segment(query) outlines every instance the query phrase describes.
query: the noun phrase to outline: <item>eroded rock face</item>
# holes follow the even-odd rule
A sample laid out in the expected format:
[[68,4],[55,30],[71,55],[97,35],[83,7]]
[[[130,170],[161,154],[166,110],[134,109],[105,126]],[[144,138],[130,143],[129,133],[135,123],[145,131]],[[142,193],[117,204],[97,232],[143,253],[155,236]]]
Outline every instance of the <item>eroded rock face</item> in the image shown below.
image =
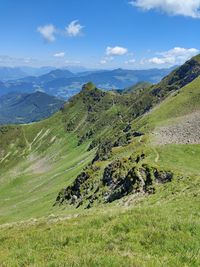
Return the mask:
[[194,79],[200,75],[200,63],[193,59],[188,61],[175,71],[175,74],[171,80],[169,80],[169,85],[176,84],[176,83],[180,86],[178,87],[182,87],[194,80]]
[[93,163],[100,160],[107,160],[110,156],[112,152],[112,150],[113,144],[111,140],[106,140],[100,144],[98,148],[95,156],[92,162]]
[[156,183],[164,183],[169,182],[173,179],[173,174],[163,170],[159,170],[156,168],[143,163],[145,156],[143,153],[134,157],[118,159],[110,163],[104,170],[103,174],[99,172],[99,168],[92,165],[85,171],[78,175],[73,184],[60,192],[56,200],[56,203],[61,204],[66,203],[78,207],[82,205],[89,209],[95,202],[100,203],[109,203],[121,198],[130,194],[151,194],[155,193],[155,187]]
[[86,184],[86,182],[90,177],[90,176],[87,172],[83,172],[79,175],[78,175],[73,184],[70,186],[61,190],[59,193],[57,198],[56,201],[57,202],[61,204],[65,201],[69,201],[70,204],[75,204],[77,201],[83,194],[83,192],[81,192],[82,186],[82,185]]
[[199,61],[195,59],[191,59],[184,64],[180,67],[174,70],[171,75],[166,76],[159,84],[153,87],[152,94],[155,96],[163,97],[165,96],[167,91],[169,92],[175,90],[175,91],[181,88],[191,82],[200,75],[200,65]]
[[[127,169],[125,166],[120,160],[114,162],[109,165],[105,168],[104,174],[102,180],[104,185],[107,186],[107,190],[105,194],[104,193],[104,198],[105,202],[111,202],[117,199],[119,199],[131,193],[133,194],[140,193],[147,194],[151,194],[155,193],[155,183],[164,183],[169,182],[173,179],[173,174],[169,172],[163,170],[159,170],[153,167],[143,164],[139,168],[137,165],[138,159],[136,159],[136,165],[132,167],[128,164]],[[143,157],[137,157],[141,159]]]
[[160,183],[164,183],[171,182],[173,177],[173,173],[164,171],[158,171],[156,168],[154,171],[154,175],[157,182]]

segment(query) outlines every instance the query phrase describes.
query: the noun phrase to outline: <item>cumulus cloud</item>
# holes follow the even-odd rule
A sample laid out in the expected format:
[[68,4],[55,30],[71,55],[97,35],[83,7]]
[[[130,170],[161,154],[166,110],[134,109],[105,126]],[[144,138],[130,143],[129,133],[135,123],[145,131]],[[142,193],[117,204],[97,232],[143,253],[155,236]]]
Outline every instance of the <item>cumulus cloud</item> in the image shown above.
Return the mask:
[[147,61],[150,63],[159,65],[162,64],[175,64],[176,60],[174,57],[164,58],[166,57],[161,58],[157,57],[152,57],[154,58],[151,58]]
[[60,53],[56,53],[55,52],[54,57],[63,58],[65,56],[65,52],[58,52]]
[[82,29],[85,27],[80,24],[79,24],[78,20],[73,20],[75,21],[70,22],[68,26],[63,30],[63,29],[56,28],[53,24],[48,24],[43,26],[39,26],[37,29],[37,31],[41,34],[45,41],[50,42],[52,42],[56,40],[56,35],[59,36],[67,36],[74,37],[78,36],[82,34]]
[[170,15],[181,15],[190,17],[195,18],[200,18],[200,0],[134,0],[129,2],[132,5],[147,11],[153,9],[166,13]]
[[82,31],[82,29],[85,27],[81,25],[78,20],[73,20],[75,21],[70,22],[68,26],[66,27],[66,31],[68,36],[75,37],[81,35]]
[[188,48],[190,49],[180,47],[176,47],[167,51],[162,52],[158,52],[156,57],[153,57],[147,60],[150,63],[158,65],[166,64],[173,65],[178,65],[182,64],[187,60],[196,55],[199,53],[199,50],[195,48]]
[[112,47],[108,46],[106,49],[106,55],[109,56],[120,56],[125,55],[128,51],[128,49],[123,47],[118,46]]
[[37,29],[37,30],[47,42],[51,42],[55,41],[55,37],[56,29],[53,24],[47,24],[49,25],[39,26]]

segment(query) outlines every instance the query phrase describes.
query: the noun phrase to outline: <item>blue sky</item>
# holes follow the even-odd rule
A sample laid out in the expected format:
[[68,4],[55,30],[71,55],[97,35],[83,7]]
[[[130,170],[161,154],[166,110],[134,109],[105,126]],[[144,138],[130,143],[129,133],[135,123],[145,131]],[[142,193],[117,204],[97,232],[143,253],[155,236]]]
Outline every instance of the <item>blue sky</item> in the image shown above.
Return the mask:
[[48,65],[60,66],[69,65],[79,65],[91,68],[116,68],[121,67],[131,69],[140,69],[156,67],[161,68],[183,63],[186,60],[199,52],[200,46],[200,37],[199,33],[200,25],[200,18],[199,14],[200,0],[181,1],[165,0],[132,0],[44,0],[0,0],[0,65],[8,65],[12,66],[21,65],[37,66]]

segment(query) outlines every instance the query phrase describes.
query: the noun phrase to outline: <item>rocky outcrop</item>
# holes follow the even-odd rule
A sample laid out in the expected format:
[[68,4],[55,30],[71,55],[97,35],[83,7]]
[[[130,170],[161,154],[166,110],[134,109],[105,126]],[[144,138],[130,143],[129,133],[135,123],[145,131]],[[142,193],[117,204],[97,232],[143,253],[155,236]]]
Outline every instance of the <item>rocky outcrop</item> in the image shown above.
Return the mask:
[[164,78],[163,79],[160,83],[152,87],[152,94],[155,96],[159,97],[163,97],[167,95],[170,91],[177,90],[190,83],[191,82],[200,75],[200,64],[199,59],[196,58],[198,57],[194,57],[186,62],[186,63],[176,69],[169,75]]
[[100,160],[107,160],[110,156],[112,152],[113,142],[110,140],[105,140],[104,142],[100,143],[99,147],[98,148],[94,158],[92,162],[93,163]]
[[169,182],[173,179],[173,174],[164,170],[159,170],[155,167],[150,166],[142,162],[146,156],[142,153],[134,157],[119,159],[112,162],[104,169],[103,174],[101,174],[100,169],[94,165],[91,165],[87,170],[83,172],[77,177],[72,185],[62,190],[59,194],[56,200],[56,203],[61,204],[66,203],[70,205],[75,205],[77,208],[82,205],[87,208],[89,208],[97,202],[105,203],[109,203],[121,198],[130,194],[151,194],[155,193],[155,187],[156,183],[164,183]]
[[105,194],[105,202],[111,202],[117,199],[119,199],[131,193],[138,193],[151,194],[155,192],[155,188],[154,186],[156,182],[163,183],[171,181],[173,176],[171,173],[164,171],[160,171],[154,167],[150,167],[146,164],[142,164],[139,168],[137,165],[132,167],[133,168],[127,167],[126,169],[126,163],[125,165],[119,160],[117,160],[108,165],[105,169],[102,181],[104,185],[106,185],[108,190]]

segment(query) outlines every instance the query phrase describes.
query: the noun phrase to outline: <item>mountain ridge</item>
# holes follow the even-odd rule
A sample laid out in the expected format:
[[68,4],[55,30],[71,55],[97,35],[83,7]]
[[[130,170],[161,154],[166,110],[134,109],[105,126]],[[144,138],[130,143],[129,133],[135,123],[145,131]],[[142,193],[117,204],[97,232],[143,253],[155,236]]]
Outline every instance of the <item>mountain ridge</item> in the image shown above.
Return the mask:
[[77,93],[80,92],[82,85],[92,80],[97,86],[97,87],[109,90],[112,89],[123,89],[136,83],[140,81],[145,81],[153,83],[158,82],[160,79],[171,71],[171,69],[161,69],[139,70],[132,70],[117,69],[113,70],[109,70],[95,71],[86,72],[78,74],[74,74],[66,70],[53,70],[49,73],[38,77],[32,77],[34,76],[27,77],[14,81],[8,81],[2,85],[2,89],[0,86],[0,94],[4,94],[6,90],[9,92],[13,91],[32,92],[36,90],[36,89],[45,91],[47,93],[62,98],[67,99]]
[[45,93],[37,91],[37,92],[31,94],[21,93],[12,93],[0,97],[0,124],[18,124],[34,122],[48,117],[60,109],[64,105],[64,101],[48,95]]
[[[81,91],[67,102],[62,109],[49,118],[29,125],[9,125],[0,127],[0,192],[1,200],[0,211],[2,215],[0,222],[4,223],[0,229],[2,240],[1,245],[2,256],[0,261],[9,266],[18,263],[40,266],[66,266],[66,256],[68,266],[90,266],[91,262],[95,266],[157,266],[199,266],[198,252],[199,246],[199,216],[200,150],[199,143],[174,143],[171,137],[171,143],[163,144],[157,143],[159,138],[163,139],[163,132],[172,128],[179,133],[180,125],[190,131],[193,121],[187,122],[187,116],[200,111],[200,82],[198,72],[190,79],[192,70],[177,78],[177,70],[158,84],[122,94],[114,91],[102,91],[92,83],[86,84]],[[52,256],[49,256],[49,248],[53,248]],[[29,240],[24,250],[24,240]],[[22,247],[19,259],[19,246]],[[17,256],[10,257],[10,252]],[[181,120],[186,117],[186,123]]]

